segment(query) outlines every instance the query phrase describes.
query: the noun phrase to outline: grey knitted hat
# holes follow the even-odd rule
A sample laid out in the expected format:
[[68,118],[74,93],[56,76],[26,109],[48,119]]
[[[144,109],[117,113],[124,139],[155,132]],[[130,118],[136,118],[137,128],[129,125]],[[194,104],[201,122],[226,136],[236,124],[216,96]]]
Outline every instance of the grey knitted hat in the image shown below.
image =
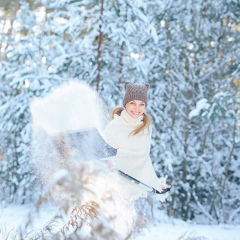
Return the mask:
[[138,85],[133,83],[127,82],[125,84],[125,95],[123,101],[123,105],[125,108],[125,105],[129,102],[133,100],[138,100],[143,101],[146,105],[147,107],[148,97],[148,90],[150,86],[149,84],[144,84]]

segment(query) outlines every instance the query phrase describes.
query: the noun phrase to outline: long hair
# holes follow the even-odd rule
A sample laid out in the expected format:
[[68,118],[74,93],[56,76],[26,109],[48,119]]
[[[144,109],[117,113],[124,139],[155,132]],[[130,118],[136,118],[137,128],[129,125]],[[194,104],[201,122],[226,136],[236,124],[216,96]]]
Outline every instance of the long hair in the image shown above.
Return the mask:
[[[142,119],[143,124],[138,127],[129,134],[135,135],[139,133],[146,128],[148,128],[148,131],[150,126],[151,121],[152,121],[150,116],[148,114],[144,113],[143,114],[143,121]],[[118,107],[114,109],[113,108],[111,115],[112,120],[114,118],[114,114],[116,114],[120,116],[122,111],[125,109],[122,107]]]

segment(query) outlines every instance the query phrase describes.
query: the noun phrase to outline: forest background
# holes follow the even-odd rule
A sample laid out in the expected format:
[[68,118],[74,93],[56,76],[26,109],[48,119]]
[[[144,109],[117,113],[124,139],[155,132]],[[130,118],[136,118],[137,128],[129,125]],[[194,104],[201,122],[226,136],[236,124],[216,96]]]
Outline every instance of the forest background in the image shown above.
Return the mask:
[[1,0],[0,5],[0,187],[0,200],[5,203],[19,202],[23,205],[42,193],[31,194],[36,186],[36,177],[30,166],[31,126],[31,118],[29,105],[34,97],[44,96],[54,88],[73,79],[86,82],[101,95],[109,110],[116,105],[121,105],[125,82],[150,83],[150,98],[147,111],[152,117],[154,124],[151,158],[158,174],[169,176],[168,181],[172,185],[171,198],[162,208],[171,216],[185,220],[193,220],[199,223],[240,223],[240,126],[239,121],[240,65],[240,36],[240,4],[238,0],[130,0],[86,0],[82,1],[68,0],[15,0],[11,1]]

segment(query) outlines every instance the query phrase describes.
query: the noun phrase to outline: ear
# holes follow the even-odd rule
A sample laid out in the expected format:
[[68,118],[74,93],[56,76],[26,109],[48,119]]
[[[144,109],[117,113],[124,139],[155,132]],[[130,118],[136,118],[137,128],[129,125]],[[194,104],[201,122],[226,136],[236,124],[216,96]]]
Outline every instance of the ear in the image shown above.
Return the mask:
[[127,86],[131,83],[129,82],[125,82],[125,86],[124,84],[126,90]]
[[147,88],[148,91],[150,87],[150,84],[145,84],[145,85]]

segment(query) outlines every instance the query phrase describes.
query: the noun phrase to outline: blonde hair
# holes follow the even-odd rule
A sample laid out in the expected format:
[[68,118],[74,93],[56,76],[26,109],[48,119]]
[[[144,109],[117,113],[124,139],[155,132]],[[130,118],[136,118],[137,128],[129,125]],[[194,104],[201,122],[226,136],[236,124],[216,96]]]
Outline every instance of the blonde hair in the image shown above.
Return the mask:
[[[150,126],[151,121],[152,121],[150,116],[148,114],[144,113],[143,114],[143,121],[142,119],[143,124],[142,125],[138,127],[129,134],[135,135],[139,133],[146,128],[148,128],[148,131]],[[114,114],[116,114],[120,116],[122,111],[125,109],[122,107],[118,107],[114,109],[113,108],[111,115],[112,120],[114,118]]]

